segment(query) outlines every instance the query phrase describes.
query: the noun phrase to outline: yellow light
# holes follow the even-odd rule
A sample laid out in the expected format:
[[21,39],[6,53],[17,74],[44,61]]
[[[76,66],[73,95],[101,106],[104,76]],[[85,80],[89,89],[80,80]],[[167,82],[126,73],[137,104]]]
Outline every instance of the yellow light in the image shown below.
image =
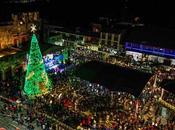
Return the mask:
[[12,52],[9,54],[16,54],[16,52]]
[[0,58],[4,56],[3,54],[0,54]]

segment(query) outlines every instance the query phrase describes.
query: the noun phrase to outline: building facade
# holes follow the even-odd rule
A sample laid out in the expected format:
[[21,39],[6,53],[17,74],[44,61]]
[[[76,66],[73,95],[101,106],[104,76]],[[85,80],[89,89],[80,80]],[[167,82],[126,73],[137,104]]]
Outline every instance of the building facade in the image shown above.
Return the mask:
[[79,31],[75,30],[77,29],[68,30],[63,27],[52,25],[44,25],[44,42],[47,43],[56,45],[65,46],[80,44],[82,45],[89,44],[98,44],[99,40],[99,36],[91,34],[87,34],[83,32]]
[[100,38],[99,43],[102,45],[110,46],[114,46],[118,48],[120,47],[121,33],[113,33],[105,32],[101,32],[100,34]]
[[35,23],[39,23],[40,21],[39,12],[24,12],[22,13],[12,14],[11,16],[12,20],[4,25],[4,24],[0,26],[0,50],[3,49],[13,46],[19,47],[22,43],[24,43],[28,41],[30,37],[30,30],[31,24]]
[[126,55],[128,55],[132,56],[135,61],[147,61],[154,62],[166,65],[175,65],[175,51],[174,49],[170,49],[158,47],[147,45],[145,45],[137,43],[129,42],[127,42],[125,43]]

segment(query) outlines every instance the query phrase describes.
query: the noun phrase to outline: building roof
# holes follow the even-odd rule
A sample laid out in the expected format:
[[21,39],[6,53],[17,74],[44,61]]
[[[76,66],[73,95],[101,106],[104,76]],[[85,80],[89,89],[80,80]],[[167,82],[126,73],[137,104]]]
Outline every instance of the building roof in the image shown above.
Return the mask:
[[46,24],[47,27],[47,25],[49,26],[53,26],[57,27],[55,26],[59,27],[53,31],[54,32],[55,30],[55,32],[59,31],[57,32],[62,32],[69,33],[77,35],[89,36],[94,37],[100,37],[100,34],[95,32],[89,31],[89,29],[84,27],[77,27],[73,26],[69,27],[71,26],[67,27],[60,26],[53,24]]
[[160,86],[166,90],[174,94],[175,94],[175,80],[168,79],[164,79],[161,83]]
[[135,96],[138,97],[147,83],[151,76],[151,74],[146,73],[135,70],[130,69],[114,65],[100,62],[96,61],[93,61],[80,65],[76,71],[76,76],[80,77],[82,79],[87,80],[93,83],[97,83],[104,86],[110,90],[111,91],[122,91],[130,93]]
[[124,41],[133,42],[144,44],[157,47],[172,49],[175,49],[175,30],[173,30],[165,28],[154,27],[150,26],[151,27],[134,27],[129,30],[127,35]]

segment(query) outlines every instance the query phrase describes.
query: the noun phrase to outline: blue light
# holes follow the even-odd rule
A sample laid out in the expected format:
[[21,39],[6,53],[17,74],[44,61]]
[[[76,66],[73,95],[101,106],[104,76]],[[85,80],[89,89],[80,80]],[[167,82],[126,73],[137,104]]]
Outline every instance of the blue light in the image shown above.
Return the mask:
[[168,56],[174,58],[175,58],[175,51],[174,50],[170,50],[163,48],[159,48],[148,46],[143,45],[139,44],[135,44],[126,42],[125,47],[125,49],[128,49],[142,52],[147,53],[155,54],[163,56]]

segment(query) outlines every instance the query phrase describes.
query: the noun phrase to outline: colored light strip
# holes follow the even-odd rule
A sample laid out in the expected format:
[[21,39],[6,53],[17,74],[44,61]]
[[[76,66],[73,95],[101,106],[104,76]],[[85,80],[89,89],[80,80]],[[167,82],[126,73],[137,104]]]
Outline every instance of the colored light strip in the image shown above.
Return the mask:
[[165,56],[170,56],[174,58],[175,58],[175,55],[163,53],[152,51],[147,50],[143,49],[141,49],[130,47],[126,47],[126,49],[137,50],[138,51],[145,52],[149,53],[162,55]]
[[[147,53],[156,54],[163,56],[169,56],[175,58],[175,54],[171,54],[163,52],[158,52],[155,50],[153,51],[146,49],[141,48],[141,46],[144,47],[143,45],[139,45],[138,43],[139,47],[138,48],[136,47],[130,47],[133,45],[138,45],[136,44],[134,44],[126,42],[125,47],[125,49],[129,49],[143,52]],[[163,49],[164,51],[166,50],[164,49]]]
[[[151,46],[145,46],[148,47],[150,48],[144,49],[145,45],[144,47],[144,45],[132,43],[126,42],[125,45],[125,49],[129,49],[138,51],[145,52],[149,53],[156,54],[164,56],[169,56],[175,58],[175,51],[174,50],[170,50],[174,52],[169,53],[171,52],[166,53],[167,50],[168,52],[168,50],[161,48],[159,49],[162,49],[161,52],[155,51],[157,50],[151,50],[153,49],[149,47]],[[136,46],[137,47],[132,47],[132,46]]]

